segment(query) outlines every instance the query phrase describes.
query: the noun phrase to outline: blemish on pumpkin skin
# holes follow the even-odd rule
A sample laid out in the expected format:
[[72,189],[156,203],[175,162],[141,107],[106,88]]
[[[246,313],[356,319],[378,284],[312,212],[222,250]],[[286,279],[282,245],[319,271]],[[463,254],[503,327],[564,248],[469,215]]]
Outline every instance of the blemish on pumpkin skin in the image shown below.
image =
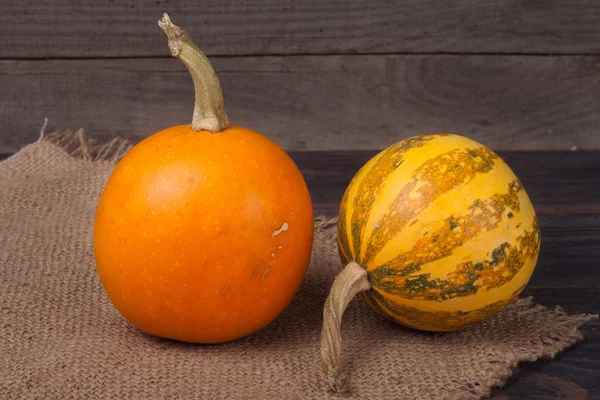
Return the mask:
[[220,296],[221,298],[226,300],[231,291],[232,287],[232,282],[230,281],[221,289]]
[[450,226],[450,230],[453,230],[458,227],[458,223],[455,219],[451,217],[451,219],[449,221]]
[[260,260],[255,267],[252,272],[252,278],[255,279],[259,277],[260,271],[261,270],[263,269],[265,265],[264,261]]
[[272,232],[272,238],[274,238],[282,233],[286,232],[288,230],[289,226],[290,225],[286,222],[283,222],[282,226],[278,229]]
[[264,282],[267,276],[270,271],[270,268],[266,268],[268,269],[265,269],[263,273],[261,278],[261,282]]

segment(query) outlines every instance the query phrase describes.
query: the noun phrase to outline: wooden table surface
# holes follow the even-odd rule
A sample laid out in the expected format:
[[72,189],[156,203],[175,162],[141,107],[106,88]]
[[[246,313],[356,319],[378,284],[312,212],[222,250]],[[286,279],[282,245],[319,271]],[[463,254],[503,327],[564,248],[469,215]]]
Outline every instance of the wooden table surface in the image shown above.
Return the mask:
[[[511,166],[524,185],[538,214],[542,233],[541,251],[536,271],[522,296],[533,296],[536,302],[551,307],[558,305],[570,313],[600,313],[600,151],[574,151],[570,152],[499,152],[500,156]],[[491,399],[600,399],[600,321],[596,320],[582,327],[586,337],[583,342],[565,351],[552,360],[521,364],[517,372],[502,389],[494,389]],[[311,192],[316,215],[335,216],[346,185],[359,168],[377,152],[371,151],[336,151],[332,152],[296,152],[290,153],[304,174]],[[8,156],[0,154],[0,159]]]

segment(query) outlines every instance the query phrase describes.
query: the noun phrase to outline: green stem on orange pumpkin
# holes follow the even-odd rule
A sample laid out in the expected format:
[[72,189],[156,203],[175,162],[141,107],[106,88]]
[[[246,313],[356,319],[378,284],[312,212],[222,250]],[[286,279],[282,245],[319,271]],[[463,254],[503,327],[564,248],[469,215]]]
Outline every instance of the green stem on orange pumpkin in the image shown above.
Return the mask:
[[217,76],[209,60],[189,38],[188,33],[172,23],[166,12],[158,24],[168,36],[168,44],[172,54],[186,65],[193,79],[195,90],[195,103],[191,128],[196,131],[206,130],[214,133],[226,129],[230,124],[225,110],[222,90]]
[[368,279],[367,271],[355,262],[350,262],[335,279],[328,297],[325,303],[323,314],[324,319],[321,337],[321,355],[323,372],[325,373],[328,383],[331,389],[337,392],[343,392],[347,390],[347,383],[345,375],[340,371],[341,355],[341,328],[342,316],[345,310],[352,299],[357,293],[370,289],[371,285]]

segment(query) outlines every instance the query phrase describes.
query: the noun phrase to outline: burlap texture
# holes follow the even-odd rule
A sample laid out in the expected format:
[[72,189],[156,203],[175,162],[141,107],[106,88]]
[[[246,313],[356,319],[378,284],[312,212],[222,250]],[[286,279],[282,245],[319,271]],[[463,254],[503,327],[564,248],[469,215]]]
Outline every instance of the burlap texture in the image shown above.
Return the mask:
[[[323,219],[317,221],[315,247],[309,272],[295,300],[279,318],[263,331],[245,339],[221,345],[191,345],[149,336],[130,326],[116,311],[103,291],[95,270],[92,249],[92,228],[96,203],[115,162],[93,160],[121,155],[126,145],[117,141],[95,156],[79,141],[63,140],[59,146],[44,140],[27,147],[0,165],[0,399],[42,398],[46,399],[187,398],[212,399],[321,399],[341,396],[327,392],[321,370],[318,349],[322,317],[322,308],[335,274],[340,270],[335,241],[335,226]],[[343,318],[343,367],[348,374],[352,398],[435,399],[476,399],[489,393],[491,387],[503,384],[519,362],[551,357],[583,338],[577,328],[593,316],[566,314],[560,310],[549,310],[521,298],[492,320],[466,331],[447,334],[427,334],[404,329],[380,317],[361,300],[353,300]],[[77,158],[62,150],[70,145]]]

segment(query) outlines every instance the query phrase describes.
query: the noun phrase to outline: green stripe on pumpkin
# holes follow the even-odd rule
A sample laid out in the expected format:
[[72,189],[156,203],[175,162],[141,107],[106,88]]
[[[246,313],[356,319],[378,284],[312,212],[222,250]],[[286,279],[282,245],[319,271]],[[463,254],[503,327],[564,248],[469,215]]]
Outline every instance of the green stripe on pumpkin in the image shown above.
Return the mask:
[[[537,256],[540,243],[539,225],[536,217],[534,217],[531,231],[526,231],[516,239],[516,246],[506,242],[492,250],[491,259],[476,263],[470,262],[458,264],[456,270],[448,274],[447,279],[429,279],[430,274],[421,274],[414,276],[403,276],[390,269],[383,269],[379,271],[372,271],[369,275],[372,286],[378,290],[405,298],[417,300],[441,301],[474,294],[480,289],[488,290],[502,286],[513,279],[528,259]],[[474,283],[479,281],[479,285]]]
[[454,250],[483,232],[492,230],[499,226],[504,216],[510,213],[520,213],[520,203],[518,195],[523,187],[515,180],[509,184],[507,194],[496,194],[486,199],[477,199],[469,206],[466,214],[459,216],[451,216],[447,218],[440,229],[426,233],[415,242],[411,250],[400,254],[393,259],[372,270],[374,276],[382,275],[405,276],[418,271],[423,265],[451,255]]
[[[361,260],[364,265],[368,264],[383,248],[390,237],[397,235],[406,225],[410,220],[416,216],[432,203],[437,197],[456,187],[467,183],[479,174],[487,173],[493,169],[497,155],[487,148],[476,148],[470,149],[460,148],[439,155],[423,163],[413,174],[410,182],[406,184],[390,205],[388,210],[379,222],[379,228],[375,230],[367,240],[367,247],[365,255],[365,260]],[[369,214],[363,215],[362,212],[359,216],[363,224],[368,218]],[[361,238],[353,232],[355,242]],[[413,196],[417,199],[412,200]]]
[[514,299],[524,288],[526,283],[522,287],[516,290],[514,296],[488,305],[479,309],[468,311],[457,311],[453,312],[441,311],[426,311],[410,306],[396,304],[388,300],[376,290],[371,290],[366,293],[375,300],[382,311],[393,319],[403,319],[402,324],[411,327],[417,327],[422,330],[439,331],[450,331],[464,328],[487,319],[491,317],[511,303]]
[[351,220],[351,224],[354,253],[357,259],[360,252],[360,244],[366,222],[376,200],[387,178],[402,164],[404,156],[409,150],[423,146],[428,142],[436,138],[433,134],[426,136],[417,136],[409,138],[398,143],[387,149],[368,171],[366,175],[362,180],[359,185],[356,196],[353,201],[354,210]]

